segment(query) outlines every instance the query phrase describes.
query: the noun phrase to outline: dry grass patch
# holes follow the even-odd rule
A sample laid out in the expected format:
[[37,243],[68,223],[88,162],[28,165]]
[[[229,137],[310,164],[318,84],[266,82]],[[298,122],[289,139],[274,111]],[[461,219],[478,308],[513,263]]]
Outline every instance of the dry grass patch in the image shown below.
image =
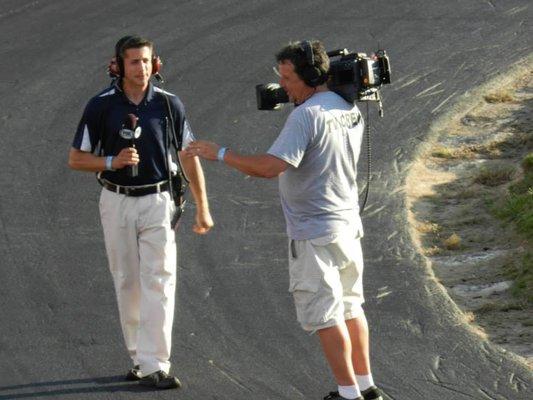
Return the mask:
[[477,150],[477,146],[462,146],[454,148],[444,147],[446,146],[439,145],[434,148],[431,152],[431,156],[436,158],[449,159],[471,159],[476,157]]
[[524,304],[515,302],[515,303],[506,304],[500,305],[499,309],[504,312],[515,311],[521,311],[525,309],[526,305]]
[[501,309],[499,305],[491,302],[492,303],[486,303],[474,310],[474,313],[477,314],[487,313],[491,312],[498,311]]
[[502,152],[502,142],[492,142],[482,147],[481,152],[485,155],[494,158],[501,156]]
[[429,247],[423,248],[423,252],[425,256],[431,257],[434,256],[441,254],[443,250],[439,247],[435,245],[431,247]]
[[460,248],[461,246],[461,238],[455,233],[454,233],[444,240],[444,246],[449,250],[456,250]]
[[474,183],[478,183],[487,186],[498,186],[505,183],[511,181],[517,169],[512,165],[505,163],[500,162],[487,165],[481,167],[477,174],[474,178]]
[[483,146],[479,146],[479,152],[486,155],[490,157],[497,157],[501,156],[505,153],[514,152],[514,151],[523,149],[524,147],[528,148],[528,143],[530,140],[530,135],[523,133],[517,133],[508,136],[508,137],[499,140],[495,140]]
[[478,325],[475,324],[476,317],[474,313],[469,311],[467,312],[463,312],[463,319],[466,324],[468,324],[470,330],[484,340],[488,340],[488,335],[483,328]]
[[476,314],[481,314],[485,313],[498,312],[523,311],[526,305],[518,302],[506,302],[502,303],[498,302],[488,302],[475,309],[474,312]]
[[456,198],[460,200],[472,199],[478,197],[480,193],[480,190],[475,188],[469,187],[468,188],[464,188],[459,190],[456,194]]
[[512,102],[515,100],[510,90],[506,89],[500,89],[502,90],[485,95],[484,98],[488,103],[503,103]]
[[475,321],[475,314],[473,312],[467,311],[469,312],[464,312],[463,314],[465,322],[469,323],[474,323]]
[[441,229],[441,228],[438,224],[427,221],[425,221],[417,224],[416,228],[419,232],[424,234],[433,233],[433,234],[438,233]]
[[455,221],[453,221],[455,226],[465,226],[481,224],[481,223],[485,222],[486,218],[483,216],[479,215],[476,215],[472,216],[466,216]]

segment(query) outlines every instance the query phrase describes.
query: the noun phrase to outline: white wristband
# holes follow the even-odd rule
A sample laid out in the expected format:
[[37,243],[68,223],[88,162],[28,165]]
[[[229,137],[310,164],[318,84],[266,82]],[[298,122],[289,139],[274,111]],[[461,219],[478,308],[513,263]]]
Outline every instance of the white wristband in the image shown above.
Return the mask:
[[223,147],[221,147],[218,152],[217,157],[218,161],[224,162],[224,158],[225,154],[228,149],[229,148]]
[[114,169],[112,167],[112,162],[114,157],[112,156],[107,156],[105,160],[105,166],[106,170],[110,171],[114,171]]

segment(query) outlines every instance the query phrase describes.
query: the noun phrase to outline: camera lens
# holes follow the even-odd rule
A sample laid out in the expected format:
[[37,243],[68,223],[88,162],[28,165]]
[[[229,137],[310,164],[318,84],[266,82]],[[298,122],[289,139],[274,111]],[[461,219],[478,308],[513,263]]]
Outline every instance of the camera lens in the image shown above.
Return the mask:
[[278,84],[274,83],[268,83],[266,84],[262,84],[256,85],[257,106],[259,110],[272,110],[281,108],[281,103],[287,103],[289,100],[288,96],[284,89]]

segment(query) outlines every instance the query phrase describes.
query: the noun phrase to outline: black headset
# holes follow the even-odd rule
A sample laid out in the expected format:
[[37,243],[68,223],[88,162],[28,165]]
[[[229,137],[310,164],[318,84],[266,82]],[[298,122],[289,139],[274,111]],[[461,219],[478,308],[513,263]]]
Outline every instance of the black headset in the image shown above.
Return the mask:
[[307,40],[300,42],[300,49],[304,52],[306,59],[306,65],[301,68],[301,75],[304,82],[309,86],[314,87],[318,86],[323,83],[324,83],[323,74],[320,69],[315,66],[315,60],[312,47],[311,42]]
[[[124,61],[122,55],[122,51],[125,46],[131,41],[138,39],[137,36],[128,35],[123,37],[116,43],[115,48],[115,62],[112,60],[108,68],[110,75],[119,77],[123,76],[124,66]],[[159,56],[157,56],[154,51],[152,57],[152,76],[160,72],[162,66],[162,62]]]

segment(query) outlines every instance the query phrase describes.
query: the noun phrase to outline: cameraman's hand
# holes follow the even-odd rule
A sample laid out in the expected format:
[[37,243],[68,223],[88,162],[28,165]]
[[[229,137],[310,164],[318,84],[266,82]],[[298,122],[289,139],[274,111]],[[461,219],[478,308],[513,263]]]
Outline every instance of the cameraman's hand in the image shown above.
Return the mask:
[[193,231],[197,234],[203,235],[207,233],[215,225],[208,209],[199,209],[196,213],[195,223],[193,226]]
[[121,169],[127,166],[133,165],[137,165],[139,162],[139,156],[137,150],[132,147],[128,147],[130,148],[125,148],[121,150],[119,154],[113,158],[112,167],[115,169]]
[[220,147],[219,145],[213,142],[200,140],[191,142],[185,151],[185,154],[189,157],[199,156],[200,157],[207,160],[216,161]]

